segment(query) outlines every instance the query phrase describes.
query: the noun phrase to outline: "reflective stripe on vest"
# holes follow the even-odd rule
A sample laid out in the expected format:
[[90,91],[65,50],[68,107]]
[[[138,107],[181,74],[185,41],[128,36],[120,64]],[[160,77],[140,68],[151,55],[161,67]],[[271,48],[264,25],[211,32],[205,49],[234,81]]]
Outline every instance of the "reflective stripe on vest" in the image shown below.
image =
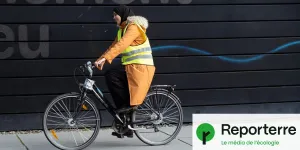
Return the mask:
[[[123,51],[122,54],[122,59],[121,57],[122,63],[123,65],[130,64],[134,64],[132,63],[139,64],[154,65],[152,54],[152,50],[150,44],[150,43],[145,33],[141,27],[139,26],[141,25],[136,24],[144,34],[142,34],[146,37],[146,41],[143,44],[135,46],[130,46]],[[119,28],[118,35],[118,42],[121,38],[122,30],[120,29]],[[129,25],[127,25],[124,30],[123,33],[125,33],[128,26]]]
[[134,55],[138,53],[146,52],[150,52],[153,50],[149,47],[144,47],[146,48],[142,48],[134,50],[128,52],[122,53],[123,56],[127,56]]
[[135,56],[130,57],[124,60],[127,62],[132,61],[138,59],[152,59],[152,55],[137,55]]

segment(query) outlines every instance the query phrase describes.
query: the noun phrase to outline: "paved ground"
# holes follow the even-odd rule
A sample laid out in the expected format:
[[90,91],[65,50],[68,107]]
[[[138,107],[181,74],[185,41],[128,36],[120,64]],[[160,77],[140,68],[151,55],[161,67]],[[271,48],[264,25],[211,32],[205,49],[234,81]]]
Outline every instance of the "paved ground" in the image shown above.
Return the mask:
[[[154,147],[146,145],[135,137],[131,139],[127,138],[121,139],[111,136],[112,130],[101,130],[98,135],[97,139],[87,148],[84,150],[99,150],[103,149],[108,150],[136,149],[151,150],[192,150],[192,126],[183,126],[181,131],[177,137],[177,138],[167,145]],[[33,133],[29,134],[18,134],[22,142],[27,146],[29,150],[55,150],[56,148],[51,145],[47,140],[43,133]],[[21,143],[16,134],[5,134],[0,136],[0,150],[26,150],[25,146]]]

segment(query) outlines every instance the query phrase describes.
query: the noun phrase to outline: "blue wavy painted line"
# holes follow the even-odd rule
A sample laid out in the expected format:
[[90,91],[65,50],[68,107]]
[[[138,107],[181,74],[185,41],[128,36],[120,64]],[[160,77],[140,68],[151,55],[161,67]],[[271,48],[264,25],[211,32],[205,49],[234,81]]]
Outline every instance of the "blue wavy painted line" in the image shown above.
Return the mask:
[[[211,55],[213,54],[204,50],[199,49],[185,46],[175,45],[165,45],[167,46],[163,46],[153,47],[153,51],[167,50],[178,49],[182,49],[198,53],[206,55]],[[224,56],[211,56],[217,58],[224,61],[235,63],[246,63],[254,61],[261,59],[267,55],[265,54],[259,54],[261,55],[256,55],[252,57],[246,58],[232,58]],[[300,44],[300,41],[294,41],[280,46],[268,52],[267,53],[267,54],[274,53],[281,51],[291,46],[293,46],[299,44]]]

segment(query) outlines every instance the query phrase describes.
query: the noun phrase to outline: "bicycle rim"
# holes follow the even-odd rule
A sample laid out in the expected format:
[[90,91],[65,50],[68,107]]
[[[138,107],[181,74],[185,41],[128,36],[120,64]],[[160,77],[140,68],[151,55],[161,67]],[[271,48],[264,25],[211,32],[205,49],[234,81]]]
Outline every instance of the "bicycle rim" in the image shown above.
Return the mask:
[[100,126],[100,115],[94,102],[90,99],[86,97],[84,104],[81,106],[81,110],[79,111],[78,120],[77,118],[73,124],[72,120],[74,113],[74,111],[79,101],[79,93],[67,93],[69,94],[64,94],[55,98],[48,106],[44,114],[43,123],[43,127],[45,135],[51,144],[56,147],[60,149],[67,150],[74,150],[83,149],[90,145],[94,141],[98,134]]

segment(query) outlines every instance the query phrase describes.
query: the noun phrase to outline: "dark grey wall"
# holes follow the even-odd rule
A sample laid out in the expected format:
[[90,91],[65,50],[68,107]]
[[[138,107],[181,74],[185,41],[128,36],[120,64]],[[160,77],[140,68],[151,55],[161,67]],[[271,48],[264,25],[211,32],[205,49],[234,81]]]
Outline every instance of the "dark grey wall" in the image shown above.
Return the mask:
[[[115,2],[129,2],[136,13],[149,18],[150,26],[147,32],[152,44],[157,70],[153,84],[177,84],[176,93],[181,99],[185,114],[184,122],[191,122],[191,114],[200,112],[219,113],[260,113],[264,112],[273,113],[299,112],[300,82],[300,0],[193,0],[189,3],[183,4],[190,1],[176,0],[162,1],[154,0],[147,4],[137,0],[116,0],[108,2],[76,0],[34,0],[0,0],[0,81],[1,85],[0,90],[0,130],[11,130],[40,129],[42,116],[47,105],[56,95],[79,90],[73,78],[73,68],[89,60],[93,61],[105,51],[116,35],[117,28],[112,19],[112,8],[116,5]],[[103,72],[97,71],[96,76],[97,82],[110,99],[110,95],[103,78]],[[110,125],[110,118],[104,110],[103,115],[105,119],[104,125]],[[105,66],[105,72],[111,66]],[[116,58],[114,65],[119,62]]]

